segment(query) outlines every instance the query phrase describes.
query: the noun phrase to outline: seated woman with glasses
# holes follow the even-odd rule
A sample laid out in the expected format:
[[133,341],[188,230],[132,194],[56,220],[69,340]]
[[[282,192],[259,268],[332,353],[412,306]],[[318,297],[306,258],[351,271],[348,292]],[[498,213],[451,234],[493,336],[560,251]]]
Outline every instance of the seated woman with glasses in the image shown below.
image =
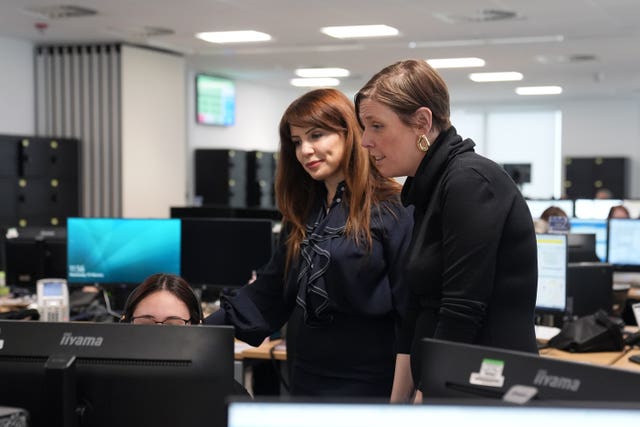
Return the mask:
[[196,325],[202,323],[202,313],[199,301],[189,284],[181,277],[169,274],[158,273],[148,277],[130,294],[126,302],[121,321],[127,323],[151,325],[159,324],[168,325]]
[[[201,307],[198,299],[191,287],[183,278],[170,274],[158,273],[148,277],[128,296],[120,322],[144,325],[198,325],[202,323],[203,317]],[[248,392],[241,384],[234,380],[234,394],[249,396]]]

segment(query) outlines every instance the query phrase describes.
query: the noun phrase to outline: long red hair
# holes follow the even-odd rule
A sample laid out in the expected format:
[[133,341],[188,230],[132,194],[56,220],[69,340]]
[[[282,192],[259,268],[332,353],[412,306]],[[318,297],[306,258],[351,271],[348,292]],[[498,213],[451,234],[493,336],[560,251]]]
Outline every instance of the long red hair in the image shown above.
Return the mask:
[[296,158],[296,147],[291,138],[290,126],[307,127],[316,127],[338,133],[343,136],[345,147],[341,167],[345,177],[346,187],[344,199],[348,204],[349,211],[345,233],[359,244],[363,243],[371,248],[372,240],[370,228],[371,220],[371,207],[384,200],[395,199],[402,188],[396,181],[382,176],[378,171],[367,151],[361,144],[362,131],[356,116],[353,103],[341,92],[335,89],[317,89],[303,95],[291,103],[285,112],[279,124],[280,146],[275,186],[277,204],[283,216],[283,226],[288,227],[290,232],[287,241],[287,267],[299,255],[301,243],[305,236],[306,221],[314,205],[324,192],[324,183],[316,181],[310,177]]

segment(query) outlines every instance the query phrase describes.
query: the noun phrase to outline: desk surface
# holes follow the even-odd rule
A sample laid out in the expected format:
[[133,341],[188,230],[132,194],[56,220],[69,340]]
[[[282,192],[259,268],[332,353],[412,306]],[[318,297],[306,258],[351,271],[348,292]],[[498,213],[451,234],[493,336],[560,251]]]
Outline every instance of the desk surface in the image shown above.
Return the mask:
[[[540,349],[540,355],[547,357],[555,358],[577,362],[608,366],[613,366],[626,369],[640,370],[640,364],[633,363],[628,361],[628,356],[635,354],[640,354],[640,349],[626,349],[622,351],[606,352],[578,353],[573,353],[551,348]],[[247,359],[271,359],[271,349],[274,348],[273,353],[273,357],[277,360],[287,360],[285,340],[280,339],[275,340],[267,340],[257,347],[254,347],[240,341],[236,341],[236,352],[235,356],[236,360]]]
[[568,352],[553,348],[540,349],[540,355],[542,356],[577,362],[608,366],[613,364],[624,356],[625,351],[607,352],[577,353]]
[[271,352],[273,348],[273,357],[277,360],[286,360],[286,346],[283,339],[277,339],[275,340],[265,340],[259,347],[254,347],[240,341],[236,341],[236,345],[235,360],[248,359],[272,359]]
[[627,351],[623,356],[610,366],[617,368],[640,371],[640,364],[632,362],[628,360],[630,355],[636,355],[640,354],[640,349],[636,348]]
[[550,348],[540,349],[540,356],[549,357],[576,362],[586,363],[623,369],[640,371],[640,364],[628,361],[629,356],[635,354],[640,354],[640,349],[636,348],[630,349],[628,348],[622,351],[614,352],[573,353],[567,352],[561,350]]

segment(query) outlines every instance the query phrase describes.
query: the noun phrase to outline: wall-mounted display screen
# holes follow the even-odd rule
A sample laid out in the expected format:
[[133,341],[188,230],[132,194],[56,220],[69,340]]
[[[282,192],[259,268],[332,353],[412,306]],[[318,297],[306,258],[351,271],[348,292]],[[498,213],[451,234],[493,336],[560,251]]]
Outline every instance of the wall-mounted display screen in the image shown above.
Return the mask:
[[134,219],[112,218],[67,218],[67,277],[69,283],[98,283],[111,284],[115,283],[138,284],[151,274],[162,273],[180,274],[181,222],[177,219]]
[[196,123],[208,125],[230,126],[234,124],[235,120],[235,85],[233,81],[225,78],[203,74],[196,74]]

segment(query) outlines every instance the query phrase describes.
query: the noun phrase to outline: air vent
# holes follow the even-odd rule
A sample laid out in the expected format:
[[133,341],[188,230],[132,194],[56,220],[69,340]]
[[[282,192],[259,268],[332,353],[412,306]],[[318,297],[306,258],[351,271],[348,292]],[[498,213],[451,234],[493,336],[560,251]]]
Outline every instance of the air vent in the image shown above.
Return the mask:
[[159,36],[165,36],[175,34],[174,30],[168,28],[151,26],[145,26],[141,28],[122,28],[108,27],[106,31],[108,33],[121,38],[131,39],[132,38],[147,38]]
[[175,34],[175,31],[171,29],[162,27],[146,26],[145,26],[140,34],[142,36],[146,37],[163,36]]
[[439,13],[433,13],[434,17],[449,24],[466,23],[472,23],[491,22],[520,19],[524,17],[523,16],[513,11],[494,9],[483,9],[470,15]]
[[589,62],[594,61],[598,58],[594,55],[588,54],[577,54],[573,55],[568,56],[568,62],[574,63]]
[[597,56],[590,54],[578,54],[564,55],[560,54],[558,55],[539,55],[534,58],[538,61],[543,64],[556,64],[575,63],[579,63],[597,61]]
[[98,12],[95,10],[83,7],[72,5],[52,5],[50,6],[32,6],[24,9],[27,13],[38,16],[38,17],[52,20],[81,17],[96,15]]

